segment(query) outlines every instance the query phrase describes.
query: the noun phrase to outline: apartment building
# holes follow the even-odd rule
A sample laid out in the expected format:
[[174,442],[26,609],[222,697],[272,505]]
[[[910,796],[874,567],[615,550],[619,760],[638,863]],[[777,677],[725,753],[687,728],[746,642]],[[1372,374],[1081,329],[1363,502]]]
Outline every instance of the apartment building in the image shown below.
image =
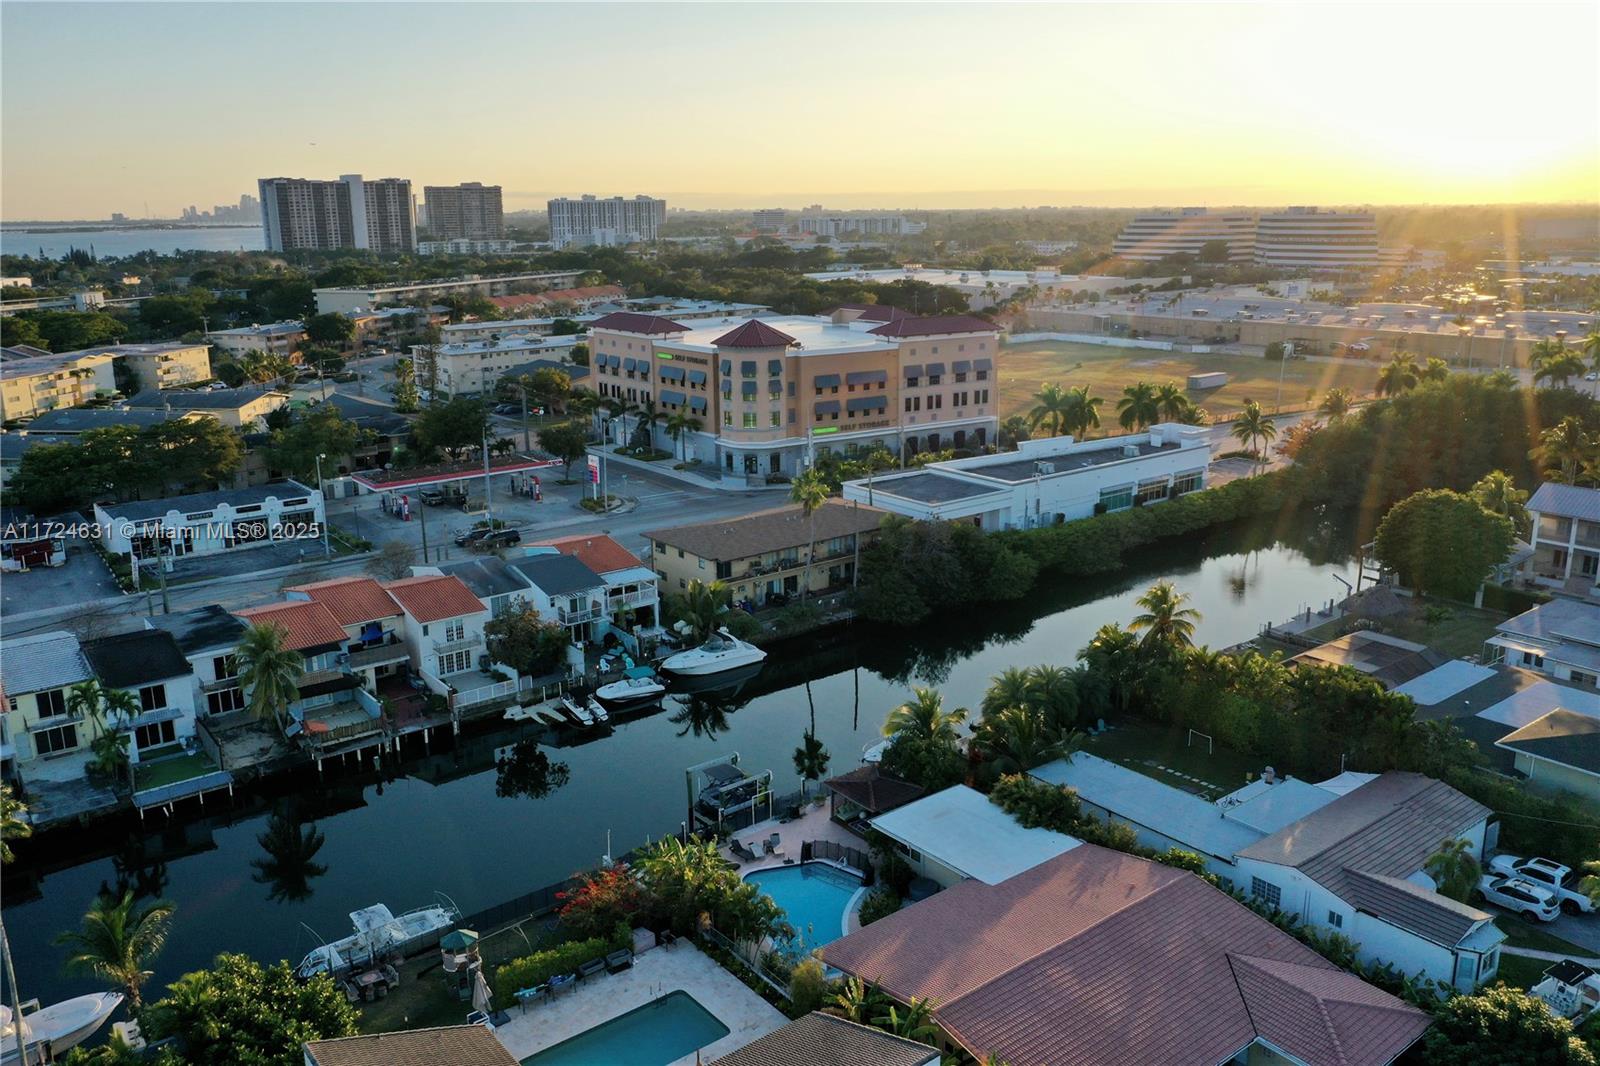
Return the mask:
[[760,209],[753,212],[752,221],[753,228],[759,233],[782,233],[786,227],[788,214],[784,209],[778,208]]
[[787,506],[729,519],[650,531],[643,534],[652,546],[651,563],[664,595],[680,595],[692,581],[720,581],[731,590],[734,603],[782,603],[798,596],[805,581],[807,560],[814,545],[808,594],[820,594],[851,587],[855,583],[857,559],[876,538],[886,511],[831,499],[808,518],[800,507]]
[[1325,271],[1374,269],[1381,264],[1375,216],[1367,212],[1330,212],[1300,205],[1279,213],[1262,215],[1256,224],[1255,259],[1262,265],[1281,269]]
[[267,251],[355,248],[384,253],[416,250],[416,241],[410,180],[393,178],[366,180],[359,174],[346,174],[335,180],[300,179],[283,177],[258,179]]
[[449,397],[492,393],[501,377],[516,367],[538,359],[566,362],[570,360],[572,349],[585,340],[582,334],[543,336],[529,334],[514,335],[435,346],[413,346],[411,353],[418,382],[438,395]]
[[307,336],[303,322],[296,320],[285,321],[209,331],[205,335],[207,341],[226,352],[236,356],[251,351],[260,351],[287,356],[297,353],[306,344]]
[[112,356],[97,351],[75,352],[54,354],[31,348],[7,348],[0,351],[0,421],[29,418],[55,409],[78,406],[97,396],[111,396],[116,390]]
[[1114,257],[1137,261],[1155,261],[1180,254],[1198,257],[1206,246],[1219,242],[1224,247],[1226,259],[1231,262],[1250,262],[1254,257],[1256,220],[1253,214],[1246,212],[1212,212],[1205,208],[1193,207],[1175,211],[1142,214],[1131,219],[1113,242]]
[[504,237],[502,190],[498,185],[486,186],[476,181],[450,186],[424,186],[424,199],[428,231],[437,240],[498,240]]
[[212,374],[209,345],[178,342],[160,342],[143,344],[124,344],[101,348],[85,349],[86,353],[110,354],[115,364],[120,362],[137,389],[165,389],[195,384],[211,380]]
[[655,241],[665,220],[666,200],[640,195],[632,198],[614,197],[602,199],[586,193],[578,199],[563,198],[549,200],[547,205],[552,245],[557,248],[578,245],[612,246]]
[[403,304],[429,304],[449,295],[494,297],[507,294],[575,285],[583,271],[572,270],[492,276],[472,275],[418,282],[370,286],[342,286],[313,289],[317,314],[335,312],[349,315],[375,308]]
[[[880,445],[897,454],[944,448],[980,448],[993,440],[997,425],[997,325],[975,316],[912,316],[891,307],[839,307],[829,316],[780,316],[690,325],[659,316],[625,312],[604,316],[590,326],[592,378],[599,395],[638,404],[650,399],[667,416],[682,414],[698,421],[699,427],[683,433],[678,444],[690,457],[717,466],[727,480],[800,473],[821,451],[851,452]],[[620,441],[628,427],[625,419],[607,421],[604,431]]]
[[900,215],[832,215],[809,211],[799,215],[797,231],[821,237],[872,237],[889,236],[894,237],[918,235],[926,230],[928,224],[910,220]]
[[224,426],[251,431],[263,427],[266,415],[287,405],[290,399],[286,393],[264,387],[256,386],[232,389],[198,390],[176,389],[164,391],[148,388],[127,400],[126,411],[161,411],[177,416],[203,414],[214,418]]

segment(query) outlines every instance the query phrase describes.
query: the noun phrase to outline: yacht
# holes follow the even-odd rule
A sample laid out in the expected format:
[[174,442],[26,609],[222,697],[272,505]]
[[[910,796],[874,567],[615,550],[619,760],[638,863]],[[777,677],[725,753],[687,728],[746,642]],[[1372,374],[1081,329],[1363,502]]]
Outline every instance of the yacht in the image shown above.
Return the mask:
[[621,679],[599,687],[594,695],[603,701],[615,704],[631,704],[657,699],[667,691],[665,685],[649,671],[637,676],[627,676]]
[[594,719],[591,713],[584,705],[579,703],[569,696],[563,696],[560,701],[563,712],[574,724],[585,727],[593,725]]
[[453,904],[442,902],[435,906],[421,908],[396,916],[382,903],[353,912],[349,916],[355,931],[351,935],[317,948],[307,954],[295,970],[298,977],[308,979],[320,973],[338,977],[359,966],[368,965],[393,954],[405,956],[436,945],[461,917]]
[[766,657],[766,652],[731,635],[726,628],[720,628],[699,647],[674,654],[660,664],[662,671],[685,676],[701,676],[719,673],[761,663]]
[[26,1061],[18,1052],[18,1020],[10,1006],[0,1005],[0,1065],[9,1066],[29,1066],[55,1061],[55,1057],[78,1045],[95,1033],[123,1001],[124,996],[117,992],[100,992],[72,998],[41,1009],[36,999],[21,1004],[23,1011],[20,1021],[21,1035],[26,1048]]

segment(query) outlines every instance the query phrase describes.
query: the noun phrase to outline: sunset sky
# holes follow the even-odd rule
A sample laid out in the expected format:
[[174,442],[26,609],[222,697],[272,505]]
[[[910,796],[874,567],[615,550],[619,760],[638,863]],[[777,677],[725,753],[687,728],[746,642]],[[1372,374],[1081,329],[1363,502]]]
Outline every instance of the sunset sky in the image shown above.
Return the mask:
[[234,202],[261,177],[401,176],[421,185],[476,180],[505,186],[507,210],[541,207],[549,195],[653,193],[683,207],[868,207],[1594,201],[1600,197],[1600,5],[1584,4],[1094,5],[806,5],[42,4],[6,2],[0,10],[0,212],[5,219],[102,218],[113,212],[171,217],[183,206]]

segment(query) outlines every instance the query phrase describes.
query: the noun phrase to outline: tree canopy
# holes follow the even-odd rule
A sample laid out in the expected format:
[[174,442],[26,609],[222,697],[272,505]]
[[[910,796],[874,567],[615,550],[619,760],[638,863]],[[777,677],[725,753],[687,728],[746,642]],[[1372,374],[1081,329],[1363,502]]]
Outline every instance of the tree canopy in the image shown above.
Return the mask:
[[1419,491],[1391,508],[1378,527],[1375,551],[1379,560],[1397,573],[1402,583],[1421,592],[1469,600],[1493,567],[1506,559],[1515,538],[1511,518],[1485,510],[1474,497],[1443,489]]

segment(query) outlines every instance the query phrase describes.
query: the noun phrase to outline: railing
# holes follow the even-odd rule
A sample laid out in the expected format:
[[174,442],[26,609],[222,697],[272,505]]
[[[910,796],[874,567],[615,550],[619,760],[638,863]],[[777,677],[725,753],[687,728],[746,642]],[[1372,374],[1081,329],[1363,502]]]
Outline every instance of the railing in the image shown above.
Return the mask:
[[436,644],[433,651],[437,655],[447,654],[454,651],[468,649],[484,645],[484,638],[481,633],[464,636],[459,640]]
[[635,606],[653,602],[658,598],[655,589],[623,593],[613,593],[608,596],[608,603],[610,607]]
[[409,652],[405,645],[398,641],[381,644],[348,652],[345,665],[353,670],[382,665],[408,658]]
[[801,861],[823,860],[843,865],[858,873],[869,883],[874,869],[867,854],[859,849],[825,840],[803,842],[801,852]]
[[499,699],[515,696],[522,690],[532,688],[531,679],[517,678],[456,693],[455,704],[457,710]]
[[27,732],[33,733],[51,729],[65,725],[82,725],[86,720],[86,715],[68,712],[67,713],[43,717],[28,725]]
[[790,997],[786,983],[767,971],[760,963],[760,945],[740,945],[708,924],[699,930],[699,937],[727,951],[755,976],[787,1001]]
[[602,617],[603,607],[597,603],[591,603],[589,606],[575,610],[571,610],[561,607],[557,608],[558,617],[563,623],[572,624],[598,619]]

